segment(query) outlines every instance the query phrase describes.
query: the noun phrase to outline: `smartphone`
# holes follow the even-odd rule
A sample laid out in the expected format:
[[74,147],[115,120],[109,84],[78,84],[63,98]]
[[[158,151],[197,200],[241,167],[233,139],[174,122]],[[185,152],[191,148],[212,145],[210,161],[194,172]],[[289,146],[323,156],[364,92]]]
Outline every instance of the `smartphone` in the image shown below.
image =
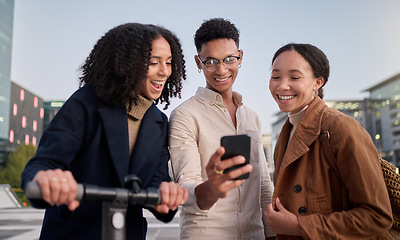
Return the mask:
[[[249,136],[244,134],[245,135],[237,135],[223,136],[221,139],[221,146],[225,147],[225,152],[221,159],[222,160],[228,159],[238,155],[241,155],[245,157],[245,163],[234,166],[225,170],[224,173],[228,172],[241,167],[245,165],[250,163],[250,138]],[[249,177],[249,173],[242,175],[235,179],[233,180],[246,179]]]

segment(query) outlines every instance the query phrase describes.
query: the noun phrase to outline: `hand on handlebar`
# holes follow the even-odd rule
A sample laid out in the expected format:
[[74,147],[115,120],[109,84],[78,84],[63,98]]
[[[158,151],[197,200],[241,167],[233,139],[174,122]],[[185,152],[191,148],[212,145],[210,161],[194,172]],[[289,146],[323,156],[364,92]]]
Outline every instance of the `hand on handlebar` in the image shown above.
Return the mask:
[[183,187],[176,183],[172,182],[162,182],[159,187],[159,189],[161,197],[161,202],[160,204],[155,206],[154,208],[157,212],[166,214],[167,213],[168,213],[170,209],[174,211],[178,208],[180,204],[184,204],[187,200],[189,196],[189,191],[188,189]]
[[79,205],[79,201],[75,200],[78,188],[77,183],[70,171],[64,171],[60,169],[56,169],[54,170],[45,170],[38,171],[33,180],[33,181],[37,182],[40,187],[42,194],[43,200],[50,204],[51,206],[64,204],[68,205],[69,211],[74,211]]

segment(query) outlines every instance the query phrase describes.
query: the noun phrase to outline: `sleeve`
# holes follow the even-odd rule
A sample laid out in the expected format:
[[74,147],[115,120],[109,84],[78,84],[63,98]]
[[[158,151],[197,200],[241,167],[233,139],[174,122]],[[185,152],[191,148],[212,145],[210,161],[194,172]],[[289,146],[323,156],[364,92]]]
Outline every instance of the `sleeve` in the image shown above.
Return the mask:
[[[260,138],[258,149],[258,157],[260,166],[261,186],[261,207],[263,212],[267,211],[267,205],[271,203],[272,203],[272,197],[274,189],[270,176],[266,158],[265,159],[265,155],[262,143],[261,125],[258,117],[256,116],[258,124],[259,140]],[[266,237],[272,237],[277,235],[268,227],[267,222],[263,214],[264,233]]]
[[331,136],[330,143],[333,151],[336,156],[338,169],[345,187],[348,193],[348,199],[350,203],[350,209],[325,215],[319,214],[314,214],[298,217],[299,223],[304,237],[308,239],[361,239],[383,234],[389,229],[392,223],[391,208],[389,199],[382,173],[379,161],[379,156],[370,136],[356,121],[348,117],[339,117],[330,123],[329,131]]
[[35,156],[28,162],[22,175],[22,188],[24,189],[26,182],[31,180],[39,170],[54,169],[59,168],[64,169],[68,169],[78,153],[82,145],[84,132],[86,127],[86,122],[85,117],[88,113],[84,103],[80,98],[72,96],[63,106],[58,113],[57,113],[48,127],[44,132],[42,136]]
[[180,109],[176,109],[171,113],[170,122],[170,136],[169,138],[172,168],[175,181],[181,185],[189,189],[189,199],[185,205],[189,211],[198,212],[209,212],[206,210],[202,210],[197,206],[194,191],[197,185],[203,182],[201,174],[202,167],[201,164],[201,160],[197,142],[198,142],[197,128],[194,122],[193,118]]
[[[85,116],[88,114],[87,109],[83,100],[75,94],[63,105],[63,106],[55,116],[50,124],[43,134],[40,141],[36,154],[27,164],[21,176],[21,188],[25,191],[26,184],[33,179],[37,172],[41,170],[54,169],[61,169],[65,170],[70,168],[71,164],[78,153],[82,145],[86,124]],[[36,207],[44,207],[44,205]]]

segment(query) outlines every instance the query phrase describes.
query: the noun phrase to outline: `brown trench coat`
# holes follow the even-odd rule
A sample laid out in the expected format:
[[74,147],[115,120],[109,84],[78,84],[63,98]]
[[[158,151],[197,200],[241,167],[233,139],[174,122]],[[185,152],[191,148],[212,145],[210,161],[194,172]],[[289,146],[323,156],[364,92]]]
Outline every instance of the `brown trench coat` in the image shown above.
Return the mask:
[[[334,109],[328,108],[323,115],[325,104],[318,96],[306,110],[288,145],[287,144],[292,126],[287,119],[277,141],[274,153],[275,168],[274,177],[275,188],[273,201],[275,205],[275,198],[279,197],[284,207],[297,216],[302,233],[302,237],[291,237],[279,234],[276,239],[392,239],[387,231],[392,224],[391,206],[381,170],[377,151],[369,134],[356,121]],[[335,175],[324,153],[319,138],[322,118],[327,119],[329,114],[342,114],[330,122],[329,129],[331,137],[330,146],[336,157],[337,167],[340,173],[342,181]]]

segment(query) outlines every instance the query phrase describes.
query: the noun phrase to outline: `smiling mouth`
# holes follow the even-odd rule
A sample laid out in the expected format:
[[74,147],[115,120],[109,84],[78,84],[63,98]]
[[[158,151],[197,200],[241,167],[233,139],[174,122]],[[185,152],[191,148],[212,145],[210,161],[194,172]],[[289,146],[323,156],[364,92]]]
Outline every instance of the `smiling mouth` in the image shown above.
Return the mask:
[[228,80],[230,78],[228,77],[224,78],[216,78],[214,79],[218,82],[224,82]]
[[294,98],[296,96],[294,95],[278,95],[277,93],[278,98],[281,100],[290,100]]
[[150,82],[154,89],[158,90],[162,90],[162,89],[164,82],[165,81],[150,81]]

